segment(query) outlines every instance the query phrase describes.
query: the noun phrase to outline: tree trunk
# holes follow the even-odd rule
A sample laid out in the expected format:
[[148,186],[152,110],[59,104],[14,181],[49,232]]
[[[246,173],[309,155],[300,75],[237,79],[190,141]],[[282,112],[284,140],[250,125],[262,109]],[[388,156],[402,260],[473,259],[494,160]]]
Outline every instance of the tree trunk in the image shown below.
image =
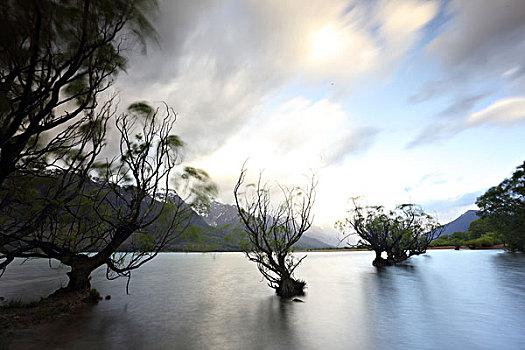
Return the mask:
[[280,282],[276,290],[277,295],[284,298],[289,298],[300,295],[304,295],[304,288],[306,284],[304,281],[300,281],[296,280],[291,277],[284,277]]
[[377,250],[375,251],[376,255],[376,256],[373,262],[373,266],[380,267],[386,266],[390,266],[394,264],[392,260],[388,259],[385,259],[381,257],[382,251]]
[[9,174],[10,174],[14,171],[13,167],[9,166],[9,163],[7,162],[3,162],[3,157],[0,157],[0,186],[3,184]]
[[82,294],[87,292],[91,289],[90,280],[90,274],[94,269],[89,266],[81,265],[71,265],[71,271],[67,273],[69,280],[67,286],[61,288],[54,293],[55,295],[60,294],[74,293],[78,293]]
[[77,291],[81,292],[89,290],[91,286],[90,283],[90,279],[91,269],[82,268],[78,268],[72,267],[72,270],[66,274],[69,276],[69,282],[66,289],[73,291]]
[[375,250],[376,256],[374,261],[380,260],[383,258],[381,257],[382,251],[380,250]]

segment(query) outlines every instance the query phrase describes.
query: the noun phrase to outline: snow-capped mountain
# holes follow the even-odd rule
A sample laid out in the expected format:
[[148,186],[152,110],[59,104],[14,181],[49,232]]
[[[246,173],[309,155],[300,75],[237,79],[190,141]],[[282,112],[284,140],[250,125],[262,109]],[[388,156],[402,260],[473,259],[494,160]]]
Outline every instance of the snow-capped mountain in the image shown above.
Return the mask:
[[[237,228],[242,230],[243,227],[239,220],[237,208],[236,206],[213,201],[208,212],[201,215],[205,222],[209,225],[216,228],[227,227],[231,229]],[[313,227],[306,232],[296,245],[296,248],[301,249],[308,249],[332,247],[337,245],[338,241],[335,237],[331,240],[331,234],[323,233],[322,229],[317,227]]]

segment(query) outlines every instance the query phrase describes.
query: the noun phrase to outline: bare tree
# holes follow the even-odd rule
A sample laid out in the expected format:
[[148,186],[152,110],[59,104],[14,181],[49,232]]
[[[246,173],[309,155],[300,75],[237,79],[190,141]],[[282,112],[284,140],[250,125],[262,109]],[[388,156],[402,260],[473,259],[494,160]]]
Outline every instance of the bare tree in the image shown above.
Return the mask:
[[[373,266],[389,266],[403,261],[414,255],[424,254],[429,244],[441,234],[442,228],[435,218],[424,212],[419,206],[412,204],[399,205],[393,210],[387,211],[381,206],[361,206],[353,199],[354,208],[349,211],[349,216],[343,220],[338,221],[335,225],[343,234],[346,239],[351,235],[357,235],[359,240],[356,246],[370,249],[374,251],[376,255],[373,262]],[[386,258],[381,255],[386,254]]]
[[111,85],[113,76],[125,67],[126,59],[121,53],[137,39],[141,42],[155,34],[147,16],[156,0],[79,0],[65,1],[43,0],[5,0],[0,3],[0,101],[0,187],[10,173],[17,171],[30,171],[35,160],[42,160],[42,156],[62,146],[61,140],[53,137],[62,126],[74,124],[76,129],[85,123],[81,118],[85,110],[95,109],[97,96]]
[[[89,276],[93,270],[103,265],[107,265],[107,277],[111,279],[120,276],[130,277],[131,272],[153,258],[161,250],[176,239],[189,226],[193,206],[202,206],[208,195],[216,193],[216,188],[204,171],[188,167],[178,170],[183,145],[179,138],[172,134],[175,118],[173,111],[166,105],[155,109],[144,103],[137,103],[130,106],[127,112],[117,117],[116,124],[120,134],[120,156],[110,161],[96,160],[82,157],[76,161],[84,166],[66,167],[55,173],[43,178],[46,183],[35,201],[20,201],[20,205],[13,208],[14,215],[6,216],[12,220],[4,227],[13,227],[22,210],[37,212],[39,217],[28,224],[23,219],[13,232],[18,233],[15,241],[2,247],[0,257],[6,266],[14,257],[31,258],[54,258],[71,267],[68,284],[61,292],[82,292],[90,289]],[[179,178],[177,192],[169,189],[174,178]]]
[[269,286],[274,289],[279,296],[287,298],[304,294],[305,282],[294,278],[294,272],[306,256],[297,260],[292,256],[293,246],[311,226],[313,217],[311,212],[315,197],[316,180],[313,175],[307,186],[303,189],[296,187],[280,187],[284,200],[276,206],[272,205],[269,186],[262,182],[261,174],[255,187],[245,185],[245,192],[239,192],[244,182],[247,170],[243,167],[234,189],[234,195],[240,219],[244,225],[247,240],[241,247],[250,261],[256,262],[259,270],[267,281]]

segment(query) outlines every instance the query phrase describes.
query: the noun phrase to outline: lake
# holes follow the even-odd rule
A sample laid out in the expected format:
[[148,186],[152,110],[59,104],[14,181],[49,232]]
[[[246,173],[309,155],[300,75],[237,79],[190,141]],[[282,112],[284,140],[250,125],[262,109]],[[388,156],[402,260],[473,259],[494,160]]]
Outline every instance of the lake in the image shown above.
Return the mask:
[[[303,303],[280,300],[266,284],[255,266],[240,253],[164,253],[132,274],[128,296],[125,289],[126,279],[106,281],[104,269],[95,271],[91,283],[104,296],[110,294],[112,300],[103,300],[96,305],[84,307],[73,316],[19,331],[12,348],[34,349],[525,349],[525,255],[493,250],[473,251],[434,250],[393,267],[376,268],[371,265],[374,255],[370,252],[311,252],[296,273],[296,277],[306,280],[308,290]],[[23,294],[26,300],[50,293],[67,280],[64,266],[49,270],[48,261],[37,260],[19,264],[12,264],[0,280],[0,295],[9,299],[18,298]]]

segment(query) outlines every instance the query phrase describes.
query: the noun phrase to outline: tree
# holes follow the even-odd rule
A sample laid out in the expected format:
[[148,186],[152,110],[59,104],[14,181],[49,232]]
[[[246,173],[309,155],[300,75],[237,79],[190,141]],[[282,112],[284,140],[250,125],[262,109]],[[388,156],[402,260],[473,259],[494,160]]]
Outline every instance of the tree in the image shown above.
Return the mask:
[[[431,216],[425,213],[419,206],[411,204],[398,205],[395,209],[387,212],[382,206],[359,206],[355,198],[353,202],[354,208],[349,211],[349,216],[343,220],[338,221],[335,225],[338,230],[342,232],[345,238],[351,235],[357,235],[359,240],[356,246],[363,247],[373,250],[376,255],[373,262],[373,266],[389,266],[403,261],[414,255],[424,254],[429,244],[441,234],[440,224]],[[387,254],[386,258],[382,257],[383,253]]]
[[4,269],[15,257],[14,251],[24,251],[29,245],[22,243],[30,234],[38,229],[39,225],[45,222],[45,218],[55,214],[61,203],[68,203],[75,198],[87,178],[96,159],[104,146],[107,123],[114,112],[112,105],[113,99],[109,99],[100,109],[98,113],[93,110],[84,110],[82,120],[87,121],[78,127],[74,126],[67,128],[55,137],[60,146],[55,148],[49,148],[40,166],[29,171],[18,170],[8,175],[4,181],[4,186],[0,188],[1,201],[0,207],[0,268]]
[[[8,265],[15,257],[30,258],[53,258],[71,267],[68,284],[61,292],[84,292],[90,288],[89,277],[92,271],[102,265],[107,265],[107,277],[111,279],[120,276],[131,277],[131,272],[156,256],[159,251],[179,236],[190,224],[192,207],[206,205],[209,195],[216,193],[216,188],[204,171],[188,167],[177,172],[183,145],[179,138],[171,133],[175,120],[175,113],[166,105],[154,109],[145,103],[135,103],[124,113],[116,118],[116,126],[120,133],[120,156],[110,161],[97,158],[99,152],[91,153],[89,158],[76,149],[64,158],[65,165],[32,177],[34,191],[22,191],[23,196],[35,195],[32,200],[26,197],[13,201],[2,209],[2,237],[8,238],[14,234],[15,238],[2,246],[0,252],[0,268]],[[100,133],[92,141],[89,151],[102,149],[105,128],[100,128]],[[168,188],[172,179],[176,180],[177,192]],[[18,179],[13,177],[12,186],[16,188]],[[106,120],[112,115],[108,105]],[[27,217],[24,213],[37,213]],[[127,253],[120,250],[125,245]]]
[[137,39],[142,42],[155,34],[147,15],[155,4],[155,0],[69,0],[65,1],[45,0],[3,0],[0,5],[0,101],[0,187],[8,176],[16,170],[28,172],[35,167],[45,167],[45,154],[63,148],[63,139],[54,137],[65,127],[75,130],[87,122],[82,117],[85,111],[97,108],[97,96],[111,85],[113,76],[125,67],[126,60],[122,53]]
[[256,186],[247,185],[244,192],[239,191],[244,182],[247,170],[243,167],[234,189],[234,196],[240,219],[244,226],[246,234],[246,240],[242,245],[242,249],[250,261],[257,263],[257,267],[267,281],[269,286],[276,290],[277,295],[286,298],[304,294],[305,282],[294,278],[294,272],[306,256],[296,260],[291,253],[294,245],[311,226],[312,222],[312,208],[315,198],[315,192],[316,182],[313,176],[307,186],[303,189],[296,187],[280,187],[283,199],[279,205],[273,206],[271,201],[270,194],[271,189],[267,183],[263,183],[261,174]]
[[525,251],[525,162],[518,166],[510,178],[505,179],[498,185],[491,188],[484,194],[477,199],[476,204],[480,209],[479,213],[483,219],[488,219],[502,236],[507,249],[512,251],[516,250]]

